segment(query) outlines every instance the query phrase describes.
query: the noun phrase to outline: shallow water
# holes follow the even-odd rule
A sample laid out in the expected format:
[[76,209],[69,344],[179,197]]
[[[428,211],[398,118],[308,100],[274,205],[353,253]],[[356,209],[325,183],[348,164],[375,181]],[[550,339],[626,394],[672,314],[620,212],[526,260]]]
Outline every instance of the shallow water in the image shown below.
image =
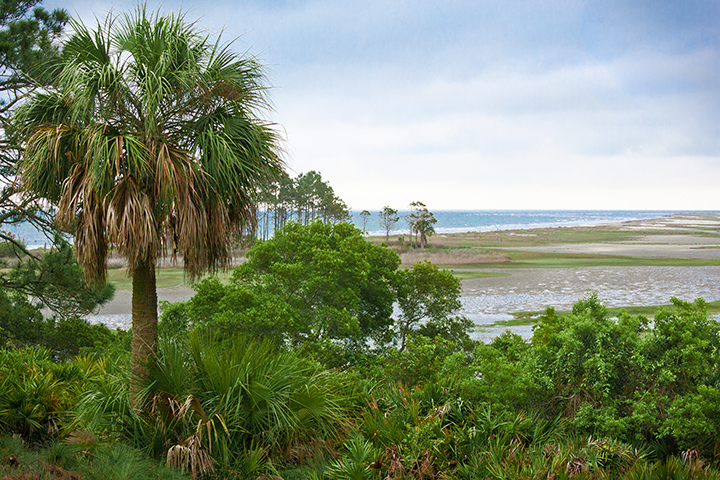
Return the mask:
[[[491,324],[498,320],[507,320],[511,318],[510,312],[543,310],[548,306],[567,311],[579,299],[586,295],[588,291],[596,291],[600,300],[608,307],[627,306],[641,306],[667,304],[673,296],[689,301],[701,297],[708,301],[720,300],[720,266],[698,267],[591,267],[567,269],[527,269],[510,271],[511,276],[463,280],[463,313],[479,326]],[[489,340],[507,328],[528,338],[532,335],[531,327],[499,327],[476,332],[475,338]]]
[[[473,332],[473,338],[488,341],[508,329],[529,339],[532,335],[532,326],[503,327],[487,327],[497,321],[513,319],[511,312],[524,311],[539,311],[551,306],[559,310],[569,310],[576,301],[586,295],[588,291],[596,291],[600,300],[609,307],[624,306],[638,306],[667,304],[673,296],[689,301],[702,296],[706,301],[720,300],[720,266],[699,267],[591,267],[567,269],[543,269],[493,270],[511,274],[510,276],[463,280],[462,313],[483,329]],[[112,328],[129,328],[132,316],[128,314],[94,315],[87,317],[91,323],[103,323]]]

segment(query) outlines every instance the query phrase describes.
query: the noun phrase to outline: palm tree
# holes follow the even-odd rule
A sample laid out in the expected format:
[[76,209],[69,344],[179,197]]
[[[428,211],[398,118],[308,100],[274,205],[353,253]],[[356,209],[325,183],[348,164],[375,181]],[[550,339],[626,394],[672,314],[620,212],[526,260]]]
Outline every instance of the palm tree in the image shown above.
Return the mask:
[[264,73],[255,58],[230,52],[229,47],[198,33],[194,25],[186,22],[183,14],[162,16],[139,7],[131,14],[109,16],[93,30],[80,23],[71,23],[74,33],[66,42],[55,86],[32,96],[19,111],[17,120],[26,136],[24,156],[17,169],[20,189],[40,195],[57,207],[56,223],[73,235],[78,262],[85,268],[86,281],[104,281],[108,251],[113,248],[128,260],[128,274],[132,276],[133,373],[146,375],[146,362],[156,352],[157,329],[156,261],[166,250],[181,254],[186,272],[192,279],[206,271],[230,266],[229,235],[254,222],[253,195],[257,188],[277,179],[283,171],[278,134],[258,116],[268,108]]

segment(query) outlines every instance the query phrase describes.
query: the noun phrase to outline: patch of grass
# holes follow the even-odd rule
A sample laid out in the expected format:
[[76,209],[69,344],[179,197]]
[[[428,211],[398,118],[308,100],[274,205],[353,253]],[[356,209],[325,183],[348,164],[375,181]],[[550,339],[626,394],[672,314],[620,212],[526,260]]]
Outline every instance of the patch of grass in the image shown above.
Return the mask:
[[[515,318],[504,321],[503,320],[497,321],[489,326],[496,327],[505,326],[509,327],[514,326],[524,326],[533,325],[537,322],[537,317],[544,313],[544,311],[520,311],[511,313]],[[608,308],[608,313],[612,316],[617,316],[624,312],[633,315],[642,315],[648,317],[653,317],[657,310],[663,307],[670,308],[672,304],[662,304],[664,305],[642,306],[625,306]],[[708,314],[714,315],[720,313],[720,300],[718,301],[706,302]],[[555,311],[559,315],[566,315],[571,312],[567,310],[565,311]]]
[[491,326],[498,327],[503,326],[507,327],[518,326],[528,326],[536,324],[537,319],[529,316],[527,317],[520,317],[508,320],[499,320],[494,322]]
[[429,248],[427,249],[417,249],[399,253],[403,265],[413,265],[420,261],[427,260],[437,265],[449,265],[486,264],[495,264],[509,262],[511,258],[505,252],[474,249]]
[[607,225],[592,227],[565,227],[485,232],[472,232],[448,234],[440,240],[436,240],[437,246],[454,247],[482,247],[486,248],[499,247],[513,247],[536,246],[569,243],[600,243],[629,241],[638,236],[656,234],[656,235],[669,234],[668,230],[651,229],[644,229],[630,230],[620,225]]
[[[162,288],[176,286],[181,286],[190,287],[193,283],[186,277],[182,268],[161,268],[156,271],[157,287]],[[108,281],[114,285],[116,289],[123,290],[127,290],[132,289],[132,278],[128,276],[125,268],[108,269]],[[230,271],[218,272],[217,277],[224,281],[228,280],[233,272]]]
[[508,263],[494,264],[492,268],[571,268],[597,266],[707,266],[720,265],[720,259],[656,258],[612,255],[560,253],[513,251],[506,251],[512,260]]
[[[670,303],[661,305],[651,306],[632,306],[608,308],[609,313],[613,316],[617,316],[624,311],[632,315],[643,315],[647,317],[652,317],[660,307],[671,307]],[[713,302],[707,302],[707,309],[709,314],[715,314],[720,313],[720,301],[715,301]]]

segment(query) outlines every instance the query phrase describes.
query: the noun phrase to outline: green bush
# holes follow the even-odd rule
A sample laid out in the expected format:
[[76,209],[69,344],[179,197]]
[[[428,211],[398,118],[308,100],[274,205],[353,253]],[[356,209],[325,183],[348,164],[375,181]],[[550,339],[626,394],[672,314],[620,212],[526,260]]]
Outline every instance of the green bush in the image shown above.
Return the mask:
[[[77,426],[108,438],[122,439],[138,447],[144,447],[178,467],[199,475],[213,471],[229,475],[244,471],[268,470],[280,453],[299,444],[307,447],[309,456],[323,454],[326,440],[334,437],[344,420],[339,404],[343,376],[328,372],[290,352],[284,352],[267,343],[253,342],[240,337],[221,339],[191,332],[186,342],[168,341],[162,343],[157,361],[150,366],[151,376],[144,390],[144,410],[135,412],[129,405],[127,383],[123,378],[100,382],[85,394],[78,407]],[[248,457],[248,452],[256,450],[258,455]]]
[[18,350],[0,350],[0,424],[5,432],[16,434],[34,442],[46,440],[59,434],[66,419],[66,413],[72,402],[72,396],[69,388],[70,382],[76,380],[72,374],[67,378],[72,365],[55,364],[51,359],[49,351],[37,348]]

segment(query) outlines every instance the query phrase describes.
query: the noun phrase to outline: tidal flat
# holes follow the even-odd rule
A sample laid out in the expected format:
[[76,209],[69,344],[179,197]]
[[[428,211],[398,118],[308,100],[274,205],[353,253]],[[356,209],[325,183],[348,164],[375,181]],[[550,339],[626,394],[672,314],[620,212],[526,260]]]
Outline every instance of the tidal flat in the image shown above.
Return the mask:
[[[526,320],[520,325],[508,325],[518,311],[540,311],[551,305],[559,310],[567,309],[589,291],[597,291],[600,299],[609,307],[643,307],[667,304],[673,296],[686,300],[702,297],[709,302],[720,300],[720,214],[686,213],[660,219],[628,222],[588,227],[571,227],[443,234],[433,235],[428,249],[413,249],[397,237],[391,237],[389,246],[397,251],[406,266],[425,259],[451,269],[463,282],[463,313],[479,326],[475,337],[487,339],[508,328],[525,336],[531,335],[531,327]],[[88,319],[115,327],[128,328],[130,321],[131,291],[123,268],[110,270],[110,278],[117,288],[115,298]],[[180,301],[189,299],[194,292],[178,267],[168,266],[158,271],[158,296],[161,301]],[[380,242],[385,238],[373,237],[369,241]]]
[[[490,265],[465,265],[449,266],[463,275],[463,312],[479,326],[476,338],[489,339],[507,328],[528,338],[532,334],[531,323],[526,320],[514,321],[523,312],[538,312],[549,306],[565,311],[590,291],[597,291],[599,299],[609,307],[644,307],[668,304],[673,296],[687,301],[700,297],[711,303],[720,300],[720,214],[680,214],[668,218],[599,226],[462,234],[444,237],[440,248],[484,248],[491,252],[504,252],[509,258],[505,263]],[[510,273],[504,276],[473,277],[473,274]]]

